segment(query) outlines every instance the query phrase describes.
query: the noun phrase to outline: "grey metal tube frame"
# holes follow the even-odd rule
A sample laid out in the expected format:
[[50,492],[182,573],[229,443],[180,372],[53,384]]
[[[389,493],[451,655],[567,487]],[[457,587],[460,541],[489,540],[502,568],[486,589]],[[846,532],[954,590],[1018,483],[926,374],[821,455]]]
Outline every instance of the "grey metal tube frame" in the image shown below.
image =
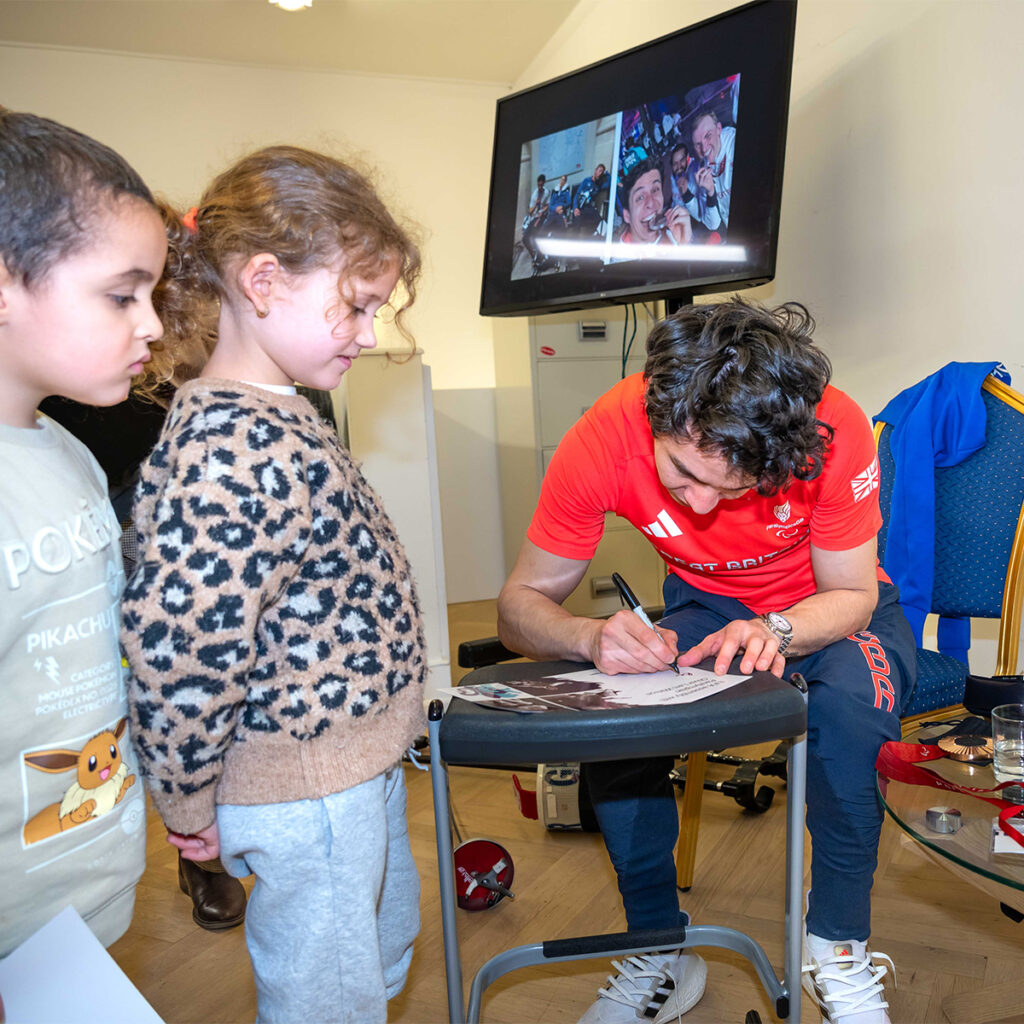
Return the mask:
[[[438,862],[443,939],[450,1024],[479,1024],[483,992],[492,982],[511,971],[528,966],[585,959],[627,956],[654,952],[666,948],[664,940],[642,945],[629,945],[648,933],[624,933],[606,938],[620,940],[622,944],[609,949],[598,935],[567,942],[593,943],[596,949],[564,955],[551,955],[560,943],[533,943],[510,948],[484,962],[472,980],[468,1008],[464,1000],[462,967],[457,935],[456,900],[447,767],[441,756],[440,729],[443,712],[440,701],[432,702],[428,718],[428,728]],[[787,757],[786,866],[784,973],[780,981],[762,947],[747,934],[722,925],[686,926],[681,941],[672,941],[672,948],[716,947],[730,950],[750,959],[781,1020],[800,1022],[803,897],[803,846],[805,811],[807,732],[793,738]]]

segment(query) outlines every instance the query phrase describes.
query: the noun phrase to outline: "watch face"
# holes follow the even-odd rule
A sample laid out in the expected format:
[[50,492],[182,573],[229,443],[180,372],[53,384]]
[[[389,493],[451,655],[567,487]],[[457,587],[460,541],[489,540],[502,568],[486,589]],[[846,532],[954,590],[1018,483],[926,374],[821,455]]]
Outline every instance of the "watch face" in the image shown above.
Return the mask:
[[766,617],[772,627],[784,633],[791,633],[792,629],[791,622],[778,612],[769,612]]

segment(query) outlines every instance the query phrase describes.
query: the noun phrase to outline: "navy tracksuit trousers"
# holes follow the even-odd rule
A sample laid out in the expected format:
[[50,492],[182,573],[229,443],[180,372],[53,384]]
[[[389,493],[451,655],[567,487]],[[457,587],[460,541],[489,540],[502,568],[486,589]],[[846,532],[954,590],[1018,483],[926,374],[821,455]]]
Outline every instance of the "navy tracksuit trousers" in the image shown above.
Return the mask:
[[[808,931],[828,940],[865,940],[870,933],[870,897],[883,812],[876,796],[874,763],[882,742],[900,738],[899,710],[909,700],[916,677],[915,641],[898,602],[898,589],[880,582],[878,603],[868,629],[806,656],[787,660],[786,673],[800,672],[809,683],[808,719],[807,825],[812,837],[811,892],[806,922]],[[672,927],[680,923],[673,851],[678,834],[678,818],[672,785],[668,779],[671,757],[588,764],[588,786],[596,815],[616,873],[629,929]],[[670,573],[664,585],[666,613],[661,623],[677,632],[681,652],[734,619],[752,618],[754,613],[737,599],[705,594]]]

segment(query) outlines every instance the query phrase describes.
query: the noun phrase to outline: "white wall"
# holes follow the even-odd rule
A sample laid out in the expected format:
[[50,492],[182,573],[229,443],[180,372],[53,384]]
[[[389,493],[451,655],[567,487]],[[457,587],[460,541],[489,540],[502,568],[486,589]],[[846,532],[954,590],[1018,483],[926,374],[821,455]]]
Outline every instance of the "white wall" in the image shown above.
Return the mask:
[[[1021,169],[1024,164],[1024,68],[1019,44],[1024,35],[1024,4],[1016,0],[925,0],[802,0],[799,6],[777,276],[772,284],[751,293],[767,301],[802,300],[818,320],[817,338],[833,360],[835,382],[859,401],[869,415],[879,412],[889,397],[950,360],[1001,359],[1011,368],[1018,389],[1024,389],[1024,342],[1015,311],[1024,234]],[[709,0],[581,0],[581,5],[515,84],[523,88],[737,5]],[[981,672],[994,663],[993,632],[983,628],[976,636],[974,667]]]
[[[409,321],[438,391],[474,396],[459,413],[459,431],[445,431],[439,449],[447,541],[446,563],[453,567],[449,599],[458,601],[496,594],[503,580],[503,562],[478,557],[489,544],[500,550],[500,530],[489,532],[500,515],[495,469],[491,324],[477,315],[495,99],[507,90],[499,86],[363,75],[296,71],[0,44],[0,104],[63,121],[113,146],[136,167],[151,187],[186,208],[196,202],[208,178],[246,151],[269,143],[290,142],[357,156],[378,170],[382,194],[391,207],[423,226],[425,266],[419,297]],[[384,332],[382,343],[402,343]]]

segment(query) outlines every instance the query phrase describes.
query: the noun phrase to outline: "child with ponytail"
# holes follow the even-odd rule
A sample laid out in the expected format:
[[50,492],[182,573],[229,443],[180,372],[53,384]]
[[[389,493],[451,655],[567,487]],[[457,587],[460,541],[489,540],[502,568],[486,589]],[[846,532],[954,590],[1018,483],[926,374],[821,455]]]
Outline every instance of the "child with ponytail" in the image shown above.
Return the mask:
[[336,159],[294,147],[277,146],[253,153],[216,178],[178,232],[157,299],[169,340],[148,366],[150,388],[178,384],[160,439],[142,470],[134,511],[140,557],[123,602],[122,640],[129,662],[131,719],[140,765],[173,844],[190,860],[221,857],[230,874],[255,876],[246,918],[247,941],[256,980],[259,1021],[385,1022],[387,1001],[404,985],[418,928],[418,875],[409,849],[401,755],[423,729],[424,640],[409,563],[382,505],[336,437],[294,385],[332,390],[363,349],[375,346],[375,315],[394,301],[398,320],[413,299],[421,262],[415,243],[384,206],[366,177]]

